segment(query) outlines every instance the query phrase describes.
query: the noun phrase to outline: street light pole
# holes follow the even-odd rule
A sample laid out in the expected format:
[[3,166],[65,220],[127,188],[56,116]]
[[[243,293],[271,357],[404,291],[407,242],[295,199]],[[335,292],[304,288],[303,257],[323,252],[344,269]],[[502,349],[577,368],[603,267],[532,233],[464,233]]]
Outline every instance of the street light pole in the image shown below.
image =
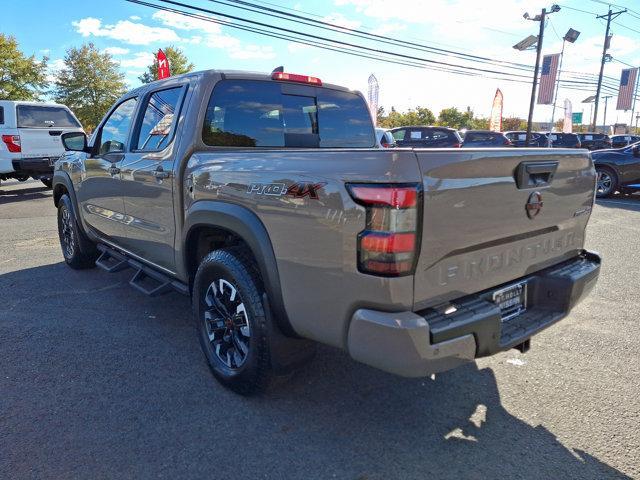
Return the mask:
[[[610,95],[608,95],[603,97],[605,101],[604,116],[604,120],[603,122],[605,130],[606,130],[606,122],[607,112],[608,99],[613,97]],[[602,133],[608,134],[607,133],[606,131]]]
[[541,12],[539,32],[536,53],[536,58],[533,77],[529,110],[526,135],[525,145],[529,146],[531,137],[533,114],[535,103],[535,97],[538,78],[538,73],[542,48],[546,14],[546,8],[543,8]]

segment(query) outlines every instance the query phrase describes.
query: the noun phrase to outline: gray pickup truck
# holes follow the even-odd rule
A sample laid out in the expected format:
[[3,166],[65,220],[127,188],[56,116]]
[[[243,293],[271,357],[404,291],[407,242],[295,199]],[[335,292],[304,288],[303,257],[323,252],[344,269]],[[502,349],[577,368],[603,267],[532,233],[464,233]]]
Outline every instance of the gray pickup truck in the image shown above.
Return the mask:
[[595,171],[587,151],[555,149],[376,149],[373,124],[362,94],[310,77],[285,73],[259,74],[230,71],[204,71],[154,82],[127,93],[112,107],[89,140],[81,133],[64,134],[65,155],[56,163],[53,184],[61,247],[66,263],[73,268],[101,267],[110,272],[133,268],[132,286],[151,296],[174,290],[191,296],[198,336],[212,372],[223,384],[244,395],[262,390],[273,376],[306,362],[318,342],[344,349],[356,360],[402,376],[427,376],[513,347],[525,352],[533,335],[563,318],[596,284],[600,266],[599,255],[583,250],[586,226],[594,203]]

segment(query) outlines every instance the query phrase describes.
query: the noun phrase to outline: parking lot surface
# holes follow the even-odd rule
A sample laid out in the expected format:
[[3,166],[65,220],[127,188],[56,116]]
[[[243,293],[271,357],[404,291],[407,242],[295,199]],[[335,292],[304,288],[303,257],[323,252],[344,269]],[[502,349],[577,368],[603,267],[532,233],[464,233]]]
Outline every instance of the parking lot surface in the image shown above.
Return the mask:
[[313,363],[265,395],[247,399],[224,390],[212,378],[198,344],[187,298],[176,294],[149,299],[128,286],[129,272],[109,274],[100,270],[74,271],[64,265],[57,238],[56,215],[50,192],[37,182],[2,182],[0,192],[0,478],[174,478],[439,479],[531,478],[536,479],[599,479],[640,477],[640,370],[639,337],[640,288],[637,275],[640,247],[640,196],[598,201],[588,231],[588,248],[601,252],[604,262],[598,287],[568,318],[534,338],[528,354],[509,351],[430,379],[402,379],[362,365],[335,349],[320,347]]

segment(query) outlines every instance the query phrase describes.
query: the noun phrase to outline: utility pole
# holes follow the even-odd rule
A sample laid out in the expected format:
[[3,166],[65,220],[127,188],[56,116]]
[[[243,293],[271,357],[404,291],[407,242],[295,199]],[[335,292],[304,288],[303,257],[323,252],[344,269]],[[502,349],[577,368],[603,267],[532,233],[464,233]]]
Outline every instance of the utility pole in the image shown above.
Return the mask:
[[[606,122],[607,112],[608,99],[613,97],[610,95],[608,95],[603,97],[605,101],[604,115],[604,119],[603,123],[606,130]],[[602,133],[608,134],[607,133],[606,131]]]
[[540,17],[540,23],[538,39],[536,51],[536,58],[532,86],[527,126],[525,145],[529,146],[531,137],[533,114],[535,102],[535,97],[538,78],[538,73],[542,48],[546,14],[547,13],[545,8],[543,8]]
[[607,22],[603,47],[601,62],[598,80],[595,102],[594,115],[592,121],[592,129],[595,133],[597,122],[598,107],[599,103],[601,90],[603,75],[607,52],[610,41],[609,37],[611,21],[627,11],[626,9],[616,12],[609,9],[608,14],[597,16],[598,19],[602,19],[606,18]]

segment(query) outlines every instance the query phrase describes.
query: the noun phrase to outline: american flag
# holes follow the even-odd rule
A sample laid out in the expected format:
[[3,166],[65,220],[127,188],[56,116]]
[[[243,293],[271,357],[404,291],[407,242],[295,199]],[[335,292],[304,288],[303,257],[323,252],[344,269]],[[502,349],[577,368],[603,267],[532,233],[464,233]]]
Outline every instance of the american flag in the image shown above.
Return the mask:
[[537,103],[540,104],[552,104],[553,100],[560,54],[554,54],[550,55],[545,55],[543,59]]
[[627,110],[631,109],[638,69],[636,68],[631,68],[629,69],[623,69],[622,71],[616,109],[619,110]]

